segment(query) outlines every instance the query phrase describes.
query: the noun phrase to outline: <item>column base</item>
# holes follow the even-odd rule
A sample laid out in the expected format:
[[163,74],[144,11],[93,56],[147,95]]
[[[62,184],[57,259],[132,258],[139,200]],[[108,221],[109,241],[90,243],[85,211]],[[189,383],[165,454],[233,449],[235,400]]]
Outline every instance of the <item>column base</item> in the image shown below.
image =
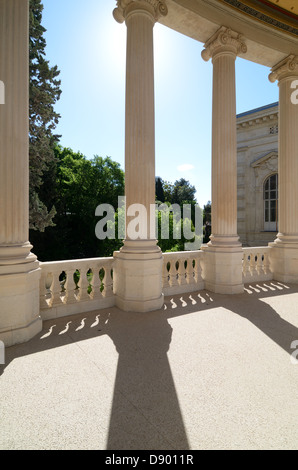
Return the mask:
[[215,293],[224,294],[239,294],[244,292],[244,288],[242,270],[242,266],[243,252],[241,244],[237,241],[233,247],[233,242],[226,240],[225,246],[215,246],[211,243],[207,245],[203,245],[201,249],[204,251],[204,259],[202,265],[202,276],[205,282],[205,289]]
[[270,255],[270,267],[273,273],[273,279],[277,281],[293,283],[298,284],[298,236],[287,236],[280,234],[278,234],[277,239],[273,243],[269,243],[269,245],[272,249]]
[[114,253],[114,276],[113,274],[115,299],[116,306],[122,310],[143,313],[161,309],[164,303],[164,296],[162,292],[162,269],[163,261],[161,249],[156,246],[156,242],[148,241],[127,241],[124,246],[120,251]]
[[31,256],[33,261],[22,264],[10,264],[0,266],[0,341],[3,341],[6,347],[21,343],[28,341],[42,330],[42,321],[39,312],[39,282],[41,271],[39,267],[39,263],[34,255]]

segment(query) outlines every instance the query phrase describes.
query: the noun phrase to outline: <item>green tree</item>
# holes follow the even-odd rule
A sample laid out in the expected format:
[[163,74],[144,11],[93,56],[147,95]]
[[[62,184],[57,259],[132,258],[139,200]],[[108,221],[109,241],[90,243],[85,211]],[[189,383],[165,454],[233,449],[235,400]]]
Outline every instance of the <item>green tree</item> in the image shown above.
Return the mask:
[[156,200],[163,203],[165,202],[165,198],[163,186],[163,181],[160,177],[156,177],[155,179],[156,193]]
[[176,180],[174,184],[172,198],[172,203],[180,204],[180,205],[187,202],[195,202],[195,198],[196,188],[190,184],[191,183],[183,178],[179,179],[181,180]]
[[172,204],[177,204],[182,205],[183,203],[187,203],[196,202],[195,198],[196,188],[190,184],[191,183],[183,178],[179,179],[181,180],[176,180],[174,184],[167,181],[161,180],[164,196],[164,200]]
[[44,233],[32,232],[32,242],[35,247],[34,251],[42,261],[109,256],[122,245],[120,240],[98,240],[95,235],[95,226],[99,219],[95,215],[96,207],[101,204],[111,204],[116,210],[118,206],[118,196],[124,196],[124,174],[119,165],[109,157],[104,158],[96,156],[90,161],[82,154],[57,145],[55,152],[57,163],[55,189],[52,201],[56,208],[57,213],[54,219],[55,226],[49,227]]
[[55,160],[54,149],[60,137],[54,134],[60,115],[54,111],[54,105],[60,97],[61,91],[60,86],[61,82],[57,79],[59,72],[57,66],[51,67],[45,57],[46,42],[44,37],[45,29],[42,25],[42,16],[43,6],[41,0],[30,0],[29,21],[29,71],[30,75],[29,90],[29,166],[30,172],[29,195],[30,229],[42,231],[48,226],[53,225],[53,218],[55,214],[55,208],[48,203],[47,192],[43,187],[46,181],[48,186],[55,183]]
[[203,217],[204,235],[204,243],[208,243],[210,238],[211,232],[211,201],[208,201],[206,205],[204,205],[203,213]]

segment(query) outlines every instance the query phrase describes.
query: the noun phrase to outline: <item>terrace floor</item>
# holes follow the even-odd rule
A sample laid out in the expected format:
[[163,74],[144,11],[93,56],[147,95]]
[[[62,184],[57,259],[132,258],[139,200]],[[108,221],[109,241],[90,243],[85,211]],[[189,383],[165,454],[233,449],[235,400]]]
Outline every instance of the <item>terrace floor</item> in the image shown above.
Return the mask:
[[298,417],[298,365],[291,364],[292,342],[298,339],[298,286],[271,281],[247,286],[244,295],[227,296],[209,293],[205,291],[166,298],[164,310],[146,314],[123,313],[116,308],[44,322],[44,331],[28,343],[6,349],[6,366],[0,366],[0,449],[106,449],[117,450],[148,449],[152,450],[227,449],[298,449],[297,423]]

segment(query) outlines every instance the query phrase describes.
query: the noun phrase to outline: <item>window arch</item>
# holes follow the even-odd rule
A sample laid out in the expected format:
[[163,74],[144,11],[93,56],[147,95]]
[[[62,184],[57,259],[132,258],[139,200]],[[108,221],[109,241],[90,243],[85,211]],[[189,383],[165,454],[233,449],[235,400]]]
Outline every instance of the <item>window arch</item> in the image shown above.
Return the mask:
[[264,230],[267,231],[274,231],[274,232],[278,231],[278,174],[276,173],[270,176],[265,180],[264,185]]

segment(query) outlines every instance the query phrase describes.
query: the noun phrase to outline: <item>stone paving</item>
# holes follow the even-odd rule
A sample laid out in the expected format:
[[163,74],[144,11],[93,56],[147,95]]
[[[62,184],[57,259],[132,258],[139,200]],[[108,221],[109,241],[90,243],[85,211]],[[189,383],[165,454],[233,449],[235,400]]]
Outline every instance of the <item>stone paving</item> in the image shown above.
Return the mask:
[[259,449],[298,449],[297,423],[298,417],[298,365],[293,364],[291,344],[298,339],[298,286],[269,281],[246,286],[245,294],[232,296],[213,294],[206,291],[167,298],[163,310],[145,314],[125,313],[115,308],[45,322],[43,332],[28,343],[6,349],[6,365],[0,367],[0,449],[100,449],[120,450]]

